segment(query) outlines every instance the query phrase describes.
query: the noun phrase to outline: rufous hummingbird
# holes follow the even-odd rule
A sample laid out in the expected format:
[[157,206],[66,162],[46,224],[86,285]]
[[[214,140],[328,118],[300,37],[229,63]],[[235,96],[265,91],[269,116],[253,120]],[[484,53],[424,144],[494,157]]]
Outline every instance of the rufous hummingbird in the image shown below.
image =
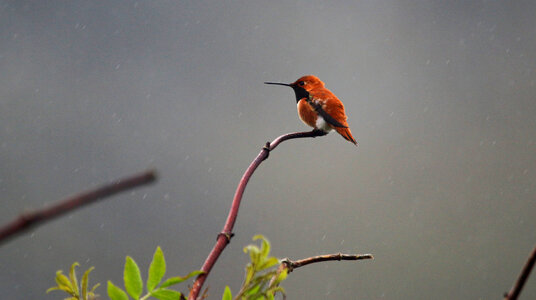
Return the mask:
[[325,86],[323,82],[317,77],[313,75],[307,75],[300,78],[291,84],[271,82],[265,82],[265,84],[281,85],[290,87],[294,90],[296,98],[298,114],[301,120],[307,125],[326,134],[334,129],[345,139],[357,145],[356,141],[352,135],[348,125],[343,103],[329,90]]

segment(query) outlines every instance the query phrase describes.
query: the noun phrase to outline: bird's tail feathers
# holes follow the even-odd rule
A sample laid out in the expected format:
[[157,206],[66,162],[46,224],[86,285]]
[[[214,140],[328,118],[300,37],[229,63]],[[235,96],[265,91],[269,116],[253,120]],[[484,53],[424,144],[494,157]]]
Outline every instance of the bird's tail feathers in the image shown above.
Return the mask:
[[347,128],[335,127],[335,130],[345,139],[351,142],[357,146],[357,143],[352,134],[349,128]]

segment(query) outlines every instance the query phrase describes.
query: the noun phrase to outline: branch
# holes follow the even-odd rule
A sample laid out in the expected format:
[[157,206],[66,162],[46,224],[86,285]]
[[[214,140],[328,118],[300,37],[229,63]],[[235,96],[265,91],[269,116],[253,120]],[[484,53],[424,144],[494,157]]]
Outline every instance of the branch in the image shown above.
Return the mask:
[[523,268],[517,280],[512,288],[509,292],[504,295],[504,300],[516,300],[520,294],[523,287],[528,278],[533,267],[536,261],[536,246],[532,251]]
[[347,254],[337,253],[335,254],[329,254],[316,256],[303,259],[295,261],[289,260],[291,259],[286,258],[282,260],[281,265],[285,265],[285,268],[288,269],[289,273],[295,269],[306,265],[319,262],[330,261],[337,261],[346,260],[353,261],[357,260],[374,259],[373,254]]
[[0,244],[17,235],[22,233],[27,230],[44,222],[49,221],[63,214],[106,197],[143,185],[156,181],[156,173],[152,169],[126,178],[121,179],[92,190],[78,194],[63,200],[58,203],[40,210],[21,214],[20,216],[0,228]]
[[278,137],[272,142],[267,142],[261,151],[253,161],[243,175],[237,187],[231,207],[225,224],[221,232],[218,234],[217,241],[204,263],[201,269],[204,273],[200,274],[196,279],[191,290],[190,291],[188,299],[192,300],[196,300],[206,279],[217,260],[233,236],[232,232],[237,216],[241,200],[246,186],[250,178],[259,165],[269,156],[269,152],[275,149],[281,142],[291,139],[322,136],[326,134],[322,131],[317,130],[313,130],[309,132],[299,132],[286,134]]
[[338,253],[334,254],[329,254],[316,256],[294,261],[287,258],[281,260],[281,263],[277,270],[276,274],[272,277],[270,281],[269,286],[274,286],[275,281],[284,270],[287,270],[289,274],[295,269],[306,265],[319,262],[330,261],[353,260],[353,261],[360,260],[370,259],[374,259],[373,254],[347,254]]

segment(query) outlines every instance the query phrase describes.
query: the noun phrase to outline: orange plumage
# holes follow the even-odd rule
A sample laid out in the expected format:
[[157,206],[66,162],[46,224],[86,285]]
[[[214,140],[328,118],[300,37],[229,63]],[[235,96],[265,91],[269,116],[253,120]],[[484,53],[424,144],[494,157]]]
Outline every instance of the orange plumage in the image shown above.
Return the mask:
[[289,84],[268,82],[265,84],[272,84],[288,86],[294,89],[296,97],[298,113],[301,120],[309,126],[327,133],[333,129],[337,131],[343,138],[357,145],[356,141],[353,137],[348,124],[343,103],[330,91],[325,87],[323,82],[317,77],[313,75],[307,75],[300,78],[294,82]]

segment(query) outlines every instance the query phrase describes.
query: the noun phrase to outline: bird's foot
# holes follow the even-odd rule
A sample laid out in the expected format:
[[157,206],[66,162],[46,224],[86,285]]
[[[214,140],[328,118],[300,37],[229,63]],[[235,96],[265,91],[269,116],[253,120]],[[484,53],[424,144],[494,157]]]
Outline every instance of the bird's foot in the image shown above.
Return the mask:
[[315,128],[312,132],[316,135],[314,136],[322,136],[327,135],[327,132],[324,131],[320,129]]

